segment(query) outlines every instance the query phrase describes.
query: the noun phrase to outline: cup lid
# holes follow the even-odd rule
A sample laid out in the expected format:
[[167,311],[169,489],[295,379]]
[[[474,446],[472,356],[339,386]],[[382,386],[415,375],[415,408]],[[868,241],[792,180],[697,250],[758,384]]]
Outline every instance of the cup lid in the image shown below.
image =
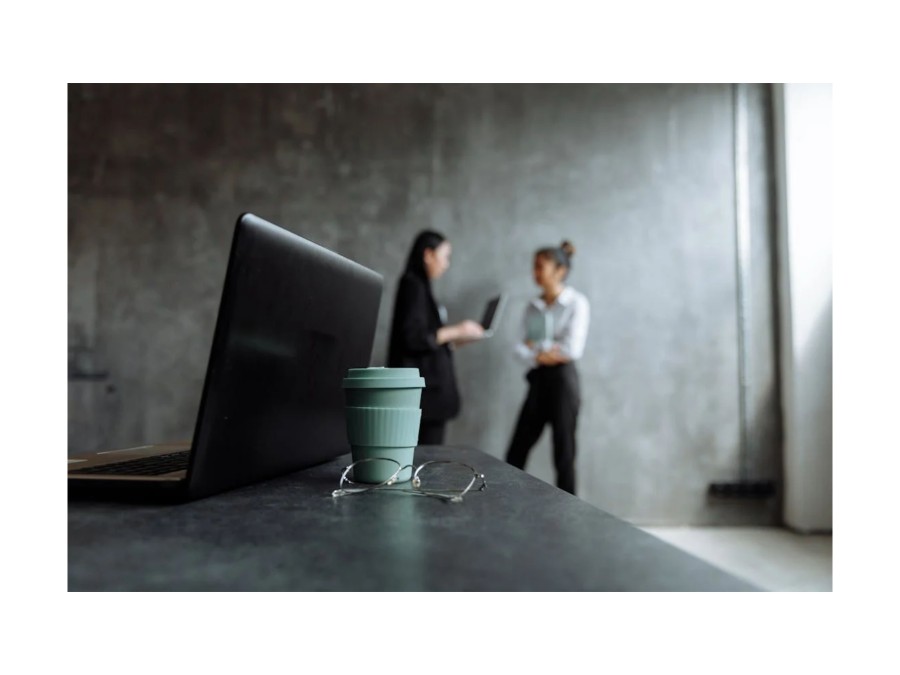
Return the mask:
[[422,388],[426,387],[424,378],[420,376],[418,368],[398,368],[373,367],[369,368],[350,368],[342,384],[343,388]]

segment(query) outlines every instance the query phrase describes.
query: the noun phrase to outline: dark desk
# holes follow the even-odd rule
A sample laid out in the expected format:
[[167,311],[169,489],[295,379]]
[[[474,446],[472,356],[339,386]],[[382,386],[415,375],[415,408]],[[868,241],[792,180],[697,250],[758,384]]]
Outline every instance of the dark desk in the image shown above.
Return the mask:
[[330,494],[348,457],[306,471],[187,504],[168,506],[69,501],[68,556],[68,590],[292,590],[297,591],[454,590],[628,590],[684,590],[741,591],[758,589],[590,505],[478,450],[434,446],[417,449],[416,460],[459,458],[486,474],[488,490],[469,493],[461,504],[409,495],[369,493],[333,499]]

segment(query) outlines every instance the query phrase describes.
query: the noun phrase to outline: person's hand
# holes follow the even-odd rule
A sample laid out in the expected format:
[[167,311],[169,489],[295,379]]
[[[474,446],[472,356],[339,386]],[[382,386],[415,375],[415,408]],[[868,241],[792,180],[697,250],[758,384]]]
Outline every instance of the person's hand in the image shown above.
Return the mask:
[[551,350],[539,352],[536,358],[539,365],[550,366],[560,365],[569,362],[570,359],[561,353],[558,346],[553,346]]
[[546,366],[556,365],[554,356],[551,352],[545,351],[537,353],[536,360],[539,365]]
[[471,320],[465,320],[457,324],[449,325],[439,328],[436,335],[438,344],[443,344],[448,343],[453,347],[461,346],[473,341],[480,339],[484,336],[484,328],[476,322]]
[[477,322],[470,320],[465,320],[456,325],[457,331],[457,336],[455,340],[458,343],[464,343],[479,339],[484,336],[484,328]]

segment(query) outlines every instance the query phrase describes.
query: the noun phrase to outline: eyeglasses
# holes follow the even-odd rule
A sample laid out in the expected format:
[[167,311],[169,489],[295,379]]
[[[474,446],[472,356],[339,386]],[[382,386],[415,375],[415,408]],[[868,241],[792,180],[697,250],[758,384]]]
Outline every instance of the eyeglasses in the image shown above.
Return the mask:
[[[331,492],[334,498],[379,490],[438,498],[450,502],[460,502],[479,480],[478,491],[484,491],[486,487],[485,476],[466,463],[450,460],[435,460],[427,461],[418,466],[408,465],[403,466],[395,460],[387,458],[365,458],[352,463],[344,469],[340,479],[339,488]],[[355,482],[348,477],[351,471],[362,464],[369,461],[391,462],[398,467],[386,480],[376,484],[361,484]],[[400,473],[407,469],[413,470],[409,488],[395,487],[398,483]]]

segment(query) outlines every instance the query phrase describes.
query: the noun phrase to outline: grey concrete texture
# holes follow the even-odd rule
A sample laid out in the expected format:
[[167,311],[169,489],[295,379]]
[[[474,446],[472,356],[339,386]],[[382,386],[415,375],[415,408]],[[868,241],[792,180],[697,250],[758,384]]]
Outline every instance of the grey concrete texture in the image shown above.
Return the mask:
[[[452,267],[433,287],[453,321],[480,316],[485,300],[497,290],[510,294],[506,314],[495,337],[455,353],[464,410],[448,429],[447,443],[473,446],[502,458],[526,390],[523,368],[510,353],[520,314],[537,291],[530,276],[534,249],[569,239],[577,246],[570,283],[592,301],[592,324],[580,370],[584,401],[579,422],[578,489],[581,498],[620,517],[643,524],[768,524],[778,520],[778,500],[746,503],[709,502],[706,484],[739,477],[738,350],[736,304],[733,99],[731,85],[70,85],[69,95],[69,452],[189,438],[195,421],[234,220],[243,210],[255,213],[384,274],[386,283],[371,363],[384,365],[396,283],[414,235],[424,227],[442,231],[453,244]],[[752,266],[752,329],[748,347],[753,403],[750,466],[754,478],[781,478],[780,430],[774,316],[770,106],[768,88],[753,85],[750,98]],[[532,454],[527,470],[552,483],[554,479],[548,430]]]

